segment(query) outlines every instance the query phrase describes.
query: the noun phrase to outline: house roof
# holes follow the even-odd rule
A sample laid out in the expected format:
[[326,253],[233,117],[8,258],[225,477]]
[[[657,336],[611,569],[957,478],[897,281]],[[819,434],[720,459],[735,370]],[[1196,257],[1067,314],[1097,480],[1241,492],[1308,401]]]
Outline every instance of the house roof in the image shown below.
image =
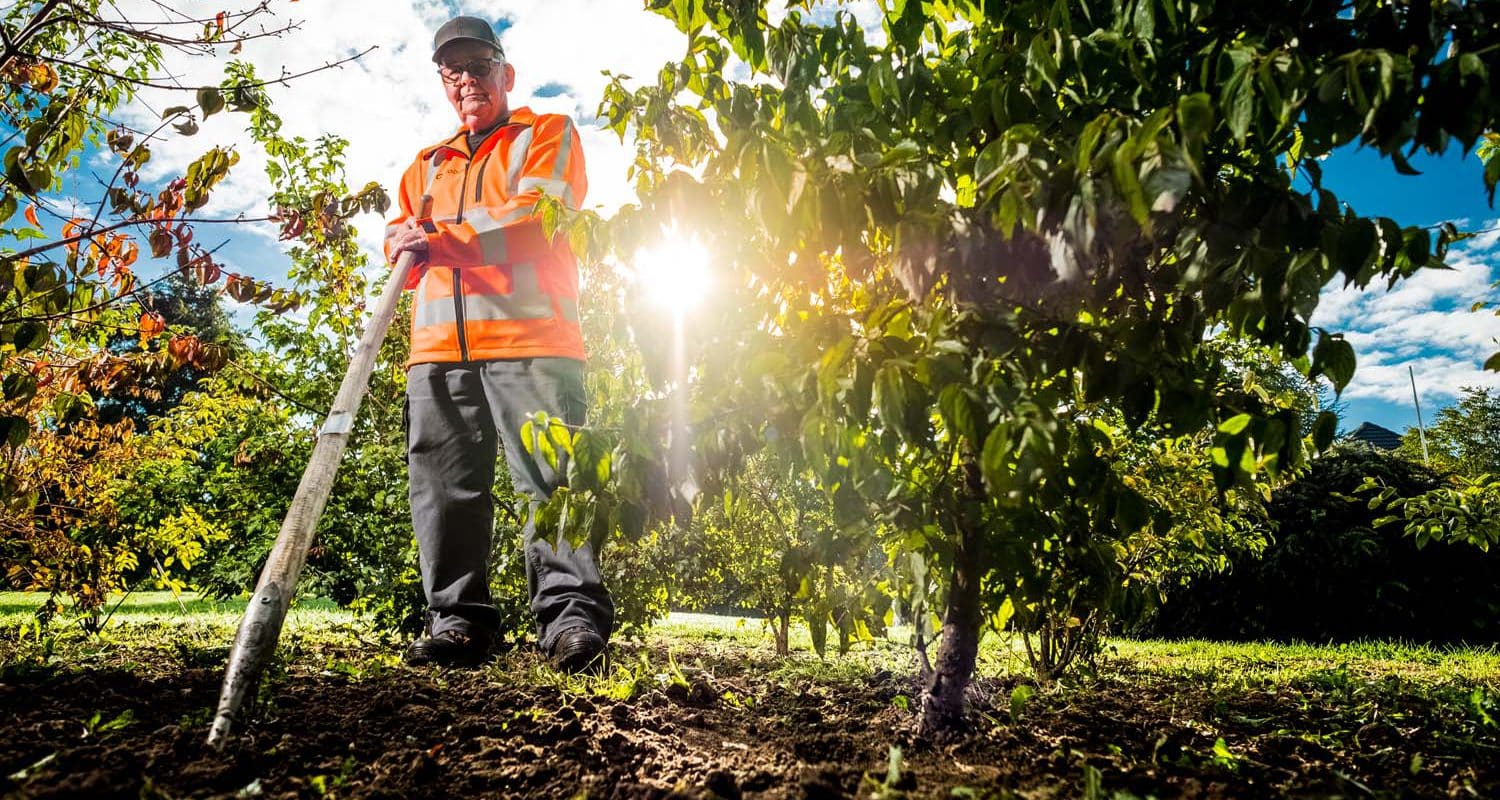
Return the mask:
[[1348,435],[1347,439],[1364,442],[1376,448],[1384,450],[1393,450],[1399,447],[1401,440],[1400,435],[1388,429],[1370,422],[1364,422]]

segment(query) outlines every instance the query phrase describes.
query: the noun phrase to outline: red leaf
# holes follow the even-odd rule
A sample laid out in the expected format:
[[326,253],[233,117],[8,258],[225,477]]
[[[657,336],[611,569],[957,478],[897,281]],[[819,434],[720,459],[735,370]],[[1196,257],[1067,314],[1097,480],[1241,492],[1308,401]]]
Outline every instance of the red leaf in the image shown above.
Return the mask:
[[36,206],[33,204],[29,204],[25,212],[25,217],[28,222],[35,227],[41,228],[41,226],[36,213]]
[[218,31],[222,33],[225,28],[226,12],[220,11],[216,16],[215,21]]
[[167,256],[171,252],[172,246],[172,235],[163,227],[159,227],[152,230],[148,238],[151,248],[153,257],[159,258]]
[[135,279],[133,272],[124,266],[116,265],[111,276],[111,284],[122,294],[128,292],[134,287]]
[[195,364],[201,349],[201,344],[196,336],[188,335],[175,336],[168,342],[168,351],[179,364]]
[[[62,239],[70,239],[78,234],[78,230],[86,224],[86,221],[81,218],[74,218],[65,223],[62,230]],[[77,253],[78,248],[77,242],[70,242],[66,247],[71,252]]]
[[161,314],[154,312],[147,312],[142,314],[140,321],[140,331],[142,339],[148,341],[161,333],[165,330],[165,322]]

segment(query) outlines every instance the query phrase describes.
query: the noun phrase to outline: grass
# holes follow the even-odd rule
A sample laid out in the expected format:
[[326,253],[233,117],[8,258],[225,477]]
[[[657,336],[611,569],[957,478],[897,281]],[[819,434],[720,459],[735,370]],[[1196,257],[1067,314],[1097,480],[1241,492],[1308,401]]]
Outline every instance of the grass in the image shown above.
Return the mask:
[[[1112,639],[1105,642],[1105,661],[1134,671],[1226,686],[1255,687],[1313,681],[1373,681],[1392,676],[1422,684],[1453,682],[1500,687],[1500,647],[1451,647],[1380,641],[1328,645]],[[191,593],[139,592],[120,599],[105,631],[93,638],[63,620],[42,637],[54,663],[82,666],[102,663],[114,652],[156,653],[199,666],[223,662],[246,600],[218,601]],[[770,630],[758,619],[675,612],[655,625],[640,644],[655,652],[694,654],[690,670],[717,659],[751,658],[762,662],[781,681],[809,680],[835,684],[859,681],[878,671],[911,672],[915,657],[910,647],[888,639],[856,644],[848,657],[817,658],[806,626],[792,626],[790,659],[776,659]],[[293,605],[283,635],[284,649],[294,659],[301,648],[348,650],[398,652],[400,642],[373,632],[355,615],[324,599],[307,599]],[[0,667],[41,646],[30,626],[34,611],[46,597],[38,593],[0,592]],[[1019,638],[990,634],[982,642],[979,666],[981,676],[1024,679],[1029,675]],[[336,654],[339,669],[359,670]],[[631,663],[627,669],[637,679],[641,668]],[[670,665],[656,664],[652,670],[671,672]],[[906,632],[893,628],[893,640]]]
[[[175,597],[171,592],[136,592],[125,597],[112,597],[105,607],[114,611],[109,623],[113,627],[148,626],[217,625],[234,629],[248,602],[244,599],[220,601],[193,593],[183,593]],[[327,599],[315,598],[298,601],[291,610],[287,623],[288,627],[318,628],[354,623],[355,617]],[[44,593],[0,592],[0,629],[14,629],[30,622],[36,610],[47,599]],[[65,619],[68,612],[65,606],[63,614]]]

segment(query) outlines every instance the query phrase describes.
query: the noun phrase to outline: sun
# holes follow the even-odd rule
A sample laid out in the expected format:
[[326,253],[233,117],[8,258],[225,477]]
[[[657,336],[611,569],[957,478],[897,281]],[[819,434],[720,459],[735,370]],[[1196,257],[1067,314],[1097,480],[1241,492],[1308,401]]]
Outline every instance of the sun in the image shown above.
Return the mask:
[[695,239],[669,231],[663,243],[637,251],[632,267],[637,283],[642,289],[650,303],[664,310],[680,313],[690,310],[703,301],[711,287],[708,250]]

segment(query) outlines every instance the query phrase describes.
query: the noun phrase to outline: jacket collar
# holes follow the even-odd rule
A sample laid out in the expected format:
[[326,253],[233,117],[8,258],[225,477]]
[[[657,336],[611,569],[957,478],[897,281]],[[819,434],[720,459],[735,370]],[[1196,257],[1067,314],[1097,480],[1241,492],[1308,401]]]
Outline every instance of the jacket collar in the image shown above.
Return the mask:
[[[466,158],[472,157],[467,148],[467,128],[460,127],[454,135],[421,151],[420,160],[428,160],[439,150],[451,151],[444,156],[460,155]],[[522,106],[511,110],[509,118],[497,128],[485,142],[481,144],[479,150],[483,151],[489,146],[498,132],[506,128],[519,125],[529,127],[535,124],[538,116],[528,107]]]

